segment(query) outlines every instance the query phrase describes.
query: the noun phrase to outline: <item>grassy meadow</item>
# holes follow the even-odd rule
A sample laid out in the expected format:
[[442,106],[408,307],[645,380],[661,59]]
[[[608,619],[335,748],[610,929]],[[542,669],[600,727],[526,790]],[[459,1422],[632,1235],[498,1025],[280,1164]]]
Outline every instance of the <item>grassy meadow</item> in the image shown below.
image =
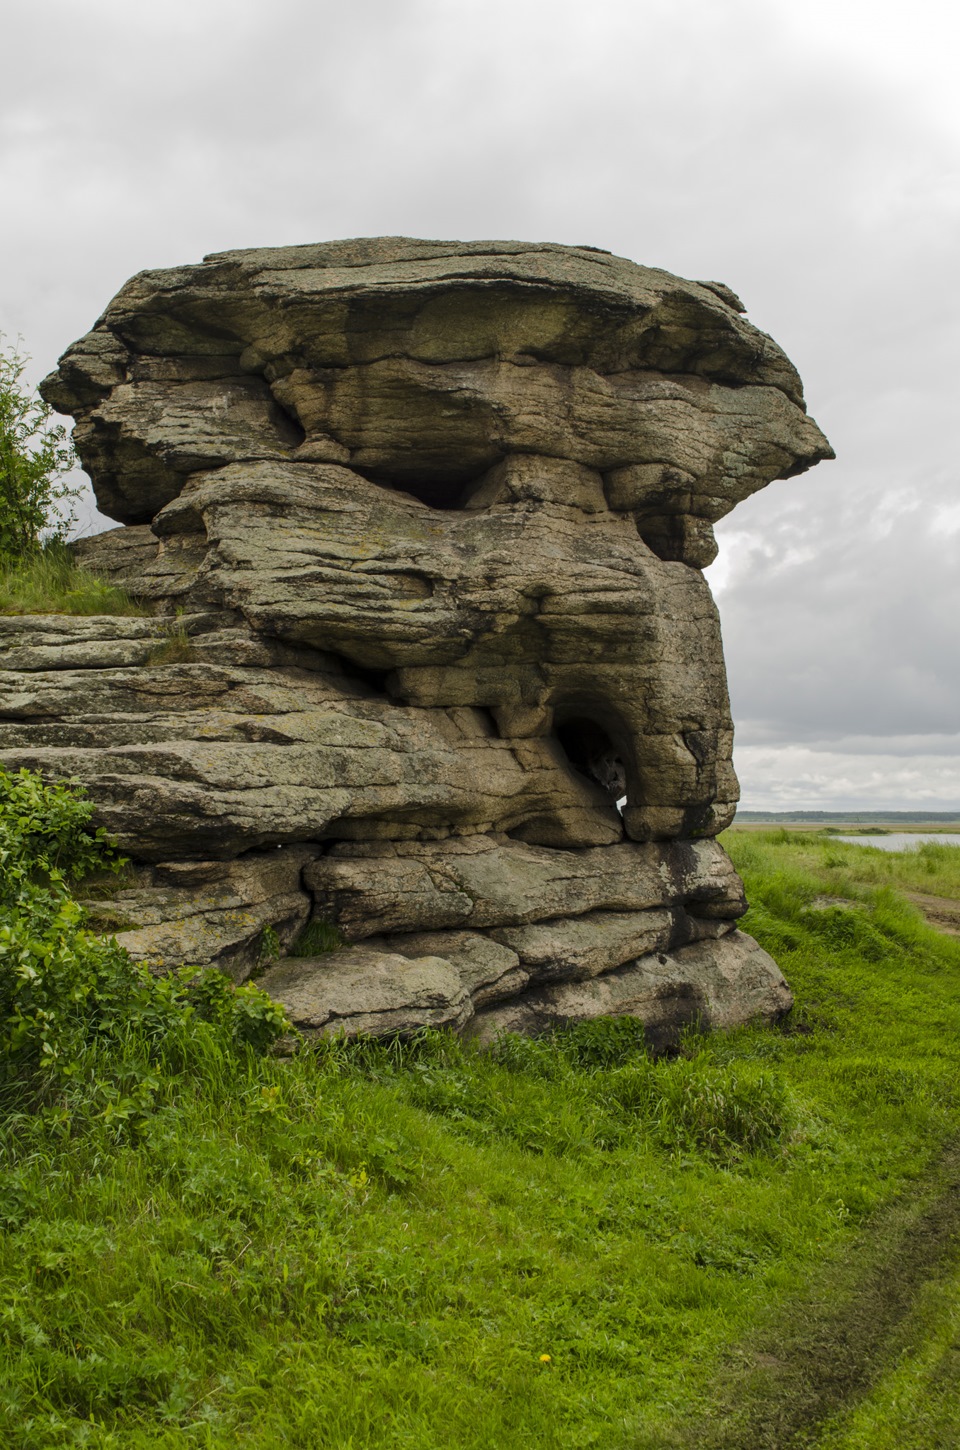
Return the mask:
[[960,1441],[960,1276],[956,1235],[960,1227],[960,941],[931,930],[900,889],[960,898],[960,848],[927,846],[915,855],[881,855],[817,836],[773,830],[725,837],[753,903],[745,926],[778,958],[798,1003],[782,1026],[690,1039],[676,1058],[649,1060],[633,1022],[599,1022],[536,1042],[508,1038],[489,1053],[432,1032],[407,1045],[336,1044],[279,1058],[206,1031],[173,1048],[142,1012],[125,1037],[90,1044],[54,1092],[4,1088],[0,1193],[0,1443],[9,1450],[278,1447],[404,1450],[685,1450],[692,1446],[918,1450]]

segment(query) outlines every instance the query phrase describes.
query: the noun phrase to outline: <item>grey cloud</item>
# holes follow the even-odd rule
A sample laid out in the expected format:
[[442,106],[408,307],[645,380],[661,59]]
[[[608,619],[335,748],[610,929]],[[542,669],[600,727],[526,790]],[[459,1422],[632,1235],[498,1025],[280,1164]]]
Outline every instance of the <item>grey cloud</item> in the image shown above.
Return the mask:
[[955,733],[960,724],[960,530],[949,535],[936,528],[923,495],[906,495],[890,506],[888,519],[871,518],[866,497],[861,518],[833,521],[831,500],[808,496],[802,505],[785,502],[766,511],[751,529],[736,533],[729,546],[736,562],[720,598],[733,708],[741,740],[783,741]]
[[[873,756],[918,758],[924,756],[934,756],[941,759],[960,758],[960,734],[930,734],[897,735],[854,735],[805,740],[793,743],[814,754],[832,754],[861,759]],[[761,750],[772,745],[778,747],[779,741],[765,741],[759,733],[754,739],[743,739],[741,730],[740,749]]]
[[772,750],[748,747],[740,751],[740,768],[748,781],[741,803],[744,809],[788,810],[793,809],[892,810],[920,809],[960,812],[960,762],[955,755],[900,756],[877,754],[870,755],[820,752],[793,745]]

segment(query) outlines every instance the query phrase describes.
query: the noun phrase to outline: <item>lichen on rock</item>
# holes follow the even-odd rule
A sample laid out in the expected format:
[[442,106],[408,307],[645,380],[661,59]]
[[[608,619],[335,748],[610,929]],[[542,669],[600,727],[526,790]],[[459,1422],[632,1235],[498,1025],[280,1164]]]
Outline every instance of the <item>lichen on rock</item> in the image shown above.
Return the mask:
[[[310,914],[335,922],[352,945],[317,958],[282,958],[262,979],[310,1031],[407,1031],[426,1021],[486,1033],[615,1011],[639,1014],[659,1041],[694,1017],[721,1025],[784,1011],[790,996],[773,962],[733,927],[744,906],[740,884],[714,836],[731,820],[738,795],[718,615],[702,570],[714,558],[713,524],[754,491],[833,455],[805,408],[795,369],[722,284],[689,282],[586,247],[387,238],[218,254],[200,264],[135,276],[42,386],[47,400],[77,418],[75,440],[102,509],[122,526],[77,546],[82,559],[151,605],[153,619],[3,621],[0,760],[81,779],[106,825],[144,869],[137,948],[163,965],[198,951],[240,977],[259,963],[257,942],[268,927],[284,950]],[[175,622],[178,650],[157,648]]]

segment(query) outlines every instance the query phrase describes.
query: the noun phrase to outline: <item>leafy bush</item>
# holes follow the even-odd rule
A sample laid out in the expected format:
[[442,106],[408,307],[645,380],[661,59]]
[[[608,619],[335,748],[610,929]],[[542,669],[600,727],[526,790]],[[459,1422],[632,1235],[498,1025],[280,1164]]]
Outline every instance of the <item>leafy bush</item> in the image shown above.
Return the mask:
[[63,538],[73,520],[72,512],[63,508],[79,495],[79,488],[70,485],[64,477],[75,463],[75,454],[65,426],[52,423],[53,410],[25,387],[22,380],[28,359],[16,347],[0,351],[0,556],[14,558],[39,551],[44,531],[49,537]]
[[221,1048],[244,1046],[263,1052],[288,1027],[282,1010],[254,986],[235,988],[221,973],[186,967],[165,978],[155,978],[116,943],[86,930],[84,909],[71,895],[68,883],[96,870],[120,870],[125,863],[102,828],[92,827],[93,806],[72,783],[48,783],[25,769],[13,776],[0,768],[0,1082],[43,1089],[78,1078],[89,1050],[110,1046],[134,1064],[133,1077],[149,1081],[148,1063],[173,1056],[185,1060],[208,1026]]
[[63,878],[76,880],[98,869],[117,870],[124,862],[103,828],[91,827],[94,807],[72,783],[46,783],[40,775],[24,769],[12,775],[0,767],[0,901],[5,907],[19,901],[41,886],[54,895],[64,895]]

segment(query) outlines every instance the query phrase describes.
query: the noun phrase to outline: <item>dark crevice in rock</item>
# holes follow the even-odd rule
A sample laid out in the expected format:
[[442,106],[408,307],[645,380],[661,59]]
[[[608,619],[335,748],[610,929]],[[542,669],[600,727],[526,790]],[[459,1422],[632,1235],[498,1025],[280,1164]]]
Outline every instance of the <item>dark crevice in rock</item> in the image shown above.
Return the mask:
[[485,466],[479,471],[474,469],[461,471],[451,467],[444,467],[434,472],[425,466],[412,474],[401,468],[395,470],[356,468],[356,472],[382,487],[411,496],[430,508],[440,510],[456,510],[462,508],[490,470]]
[[472,707],[472,713],[476,719],[478,724],[485,728],[486,736],[491,739],[501,738],[501,732],[498,726],[496,716],[492,708],[481,707]]
[[390,687],[395,678],[395,672],[362,665],[340,654],[332,654],[326,657],[333,662],[340,673],[346,678],[362,684],[379,697],[393,699],[398,703],[403,703],[393,692]]
[[554,734],[572,768],[598,786],[614,801],[618,801],[625,795],[627,788],[627,773],[622,754],[604,727],[585,714],[558,712]]
[[296,415],[288,408],[283,406],[274,396],[271,408],[271,420],[283,445],[291,450],[298,448],[306,441],[307,434]]

